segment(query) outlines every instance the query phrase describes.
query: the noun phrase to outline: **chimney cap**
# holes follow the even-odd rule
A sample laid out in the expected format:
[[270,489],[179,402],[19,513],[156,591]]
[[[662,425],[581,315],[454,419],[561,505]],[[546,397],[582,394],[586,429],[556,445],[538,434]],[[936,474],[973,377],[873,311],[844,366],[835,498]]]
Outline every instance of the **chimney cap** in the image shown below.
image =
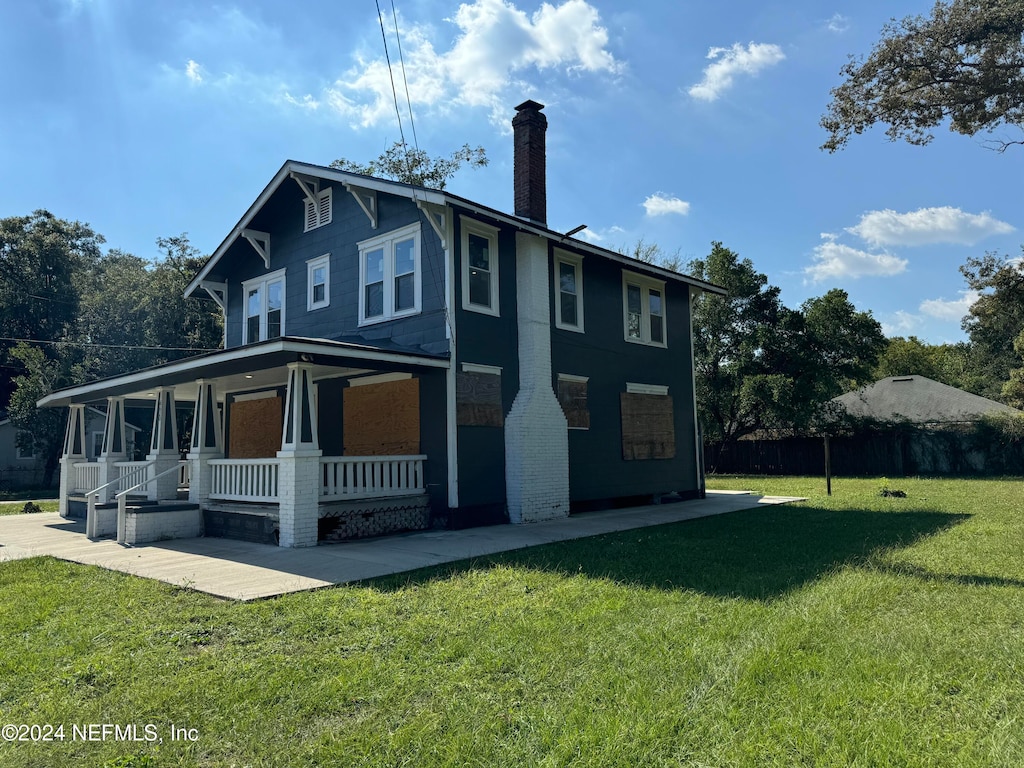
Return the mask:
[[544,105],[532,100],[527,100],[514,108],[517,112],[525,110],[531,110],[538,111],[544,108]]

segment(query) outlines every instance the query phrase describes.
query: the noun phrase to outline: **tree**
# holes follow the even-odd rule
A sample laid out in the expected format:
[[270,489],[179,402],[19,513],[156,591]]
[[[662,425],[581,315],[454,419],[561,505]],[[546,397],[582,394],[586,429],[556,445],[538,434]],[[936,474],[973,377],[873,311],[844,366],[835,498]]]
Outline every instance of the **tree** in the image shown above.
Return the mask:
[[44,457],[43,485],[51,485],[62,445],[67,413],[58,409],[36,409],[36,402],[51,391],[71,383],[66,369],[61,362],[46,354],[42,349],[20,342],[9,353],[10,359],[22,365],[23,372],[14,378],[14,389],[8,405],[10,419],[13,425],[20,430],[17,440],[21,448],[31,448],[34,455]]
[[653,264],[679,273],[683,268],[682,258],[678,247],[672,254],[666,254],[658,243],[648,243],[642,235],[633,246],[622,246],[617,249],[622,254],[645,263]]
[[990,252],[979,258],[971,257],[960,269],[970,289],[980,294],[961,324],[970,337],[972,372],[977,379],[971,391],[995,399],[1001,399],[1004,383],[1011,379],[1011,371],[1024,366],[1020,349],[1015,350],[1014,344],[1024,331],[1024,260],[1002,257]]
[[332,161],[329,167],[362,174],[387,178],[419,186],[443,190],[448,182],[463,165],[478,169],[487,165],[488,161],[483,147],[472,148],[466,143],[449,157],[430,157],[424,150],[411,148],[401,141],[397,141],[376,159],[364,164],[342,158]]
[[[52,342],[68,338],[79,314],[80,306],[79,275],[93,267],[100,255],[99,246],[105,241],[85,224],[58,219],[46,210],[38,210],[28,216],[0,218],[0,335],[9,339],[21,339]],[[6,403],[12,391],[12,383],[5,379],[0,381],[0,406]],[[5,362],[8,352],[17,342],[0,340],[0,362]]]
[[694,352],[698,406],[706,439],[724,444],[762,430],[804,431],[818,423],[832,397],[870,380],[879,354],[886,343],[880,326],[868,312],[857,312],[844,291],[836,289],[804,303],[799,310],[788,309],[780,302],[780,289],[768,284],[767,277],[754,269],[753,264],[715,241],[709,257],[688,264],[690,274],[726,288],[727,296],[705,295],[696,298],[693,313]]
[[[860,134],[876,123],[888,124],[887,135],[893,141],[901,139],[915,145],[925,145],[934,138],[930,131],[948,118],[951,130],[970,136],[1005,125],[1024,128],[1024,0],[956,0],[936,3],[929,17],[917,16],[892,21],[883,28],[881,37],[866,59],[852,59],[840,70],[845,82],[832,90],[832,100],[820,122],[830,135],[822,147],[832,153],[845,146],[852,135]],[[1001,141],[996,144],[1002,149],[1023,141]]]

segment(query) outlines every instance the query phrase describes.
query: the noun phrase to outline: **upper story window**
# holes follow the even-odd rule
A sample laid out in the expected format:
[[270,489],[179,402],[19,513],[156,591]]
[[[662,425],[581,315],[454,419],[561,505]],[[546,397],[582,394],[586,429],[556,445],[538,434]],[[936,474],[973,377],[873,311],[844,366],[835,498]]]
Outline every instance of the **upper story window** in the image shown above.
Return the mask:
[[495,315],[499,315],[498,287],[498,229],[464,216],[461,219],[462,241],[462,304],[464,309]]
[[246,344],[282,336],[284,331],[285,301],[285,270],[282,270],[242,283],[243,291],[245,320],[242,343]]
[[304,203],[305,207],[304,232],[329,224],[332,220],[332,187],[315,193],[315,199],[305,198]]
[[359,243],[360,263],[359,325],[364,325],[418,313],[421,307],[421,294],[422,290],[420,225],[417,223]]
[[557,328],[584,333],[582,256],[555,249],[554,254],[556,295],[555,322]]
[[330,253],[307,262],[307,310],[314,310],[329,306],[330,300]]
[[663,347],[667,346],[665,307],[665,282],[641,275],[623,271],[623,300],[625,341]]

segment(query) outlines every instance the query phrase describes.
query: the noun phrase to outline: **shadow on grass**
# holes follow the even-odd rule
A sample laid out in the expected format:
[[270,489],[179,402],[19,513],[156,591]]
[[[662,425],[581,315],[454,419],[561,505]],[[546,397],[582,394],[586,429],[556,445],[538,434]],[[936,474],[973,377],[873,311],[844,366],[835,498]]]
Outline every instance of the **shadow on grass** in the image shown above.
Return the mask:
[[710,596],[765,600],[776,598],[845,565],[859,563],[890,548],[904,547],[965,521],[970,515],[915,511],[885,513],[851,510],[836,511],[808,506],[750,510],[672,524],[547,545],[361,582],[365,586],[387,590],[427,582],[499,564],[611,580],[621,583],[665,590],[694,590]]
[[890,575],[913,577],[925,581],[968,586],[1000,586],[1020,588],[1024,588],[1024,580],[995,576],[989,576],[973,574],[961,574],[937,573],[916,565],[897,563],[873,563],[869,567],[873,571]]

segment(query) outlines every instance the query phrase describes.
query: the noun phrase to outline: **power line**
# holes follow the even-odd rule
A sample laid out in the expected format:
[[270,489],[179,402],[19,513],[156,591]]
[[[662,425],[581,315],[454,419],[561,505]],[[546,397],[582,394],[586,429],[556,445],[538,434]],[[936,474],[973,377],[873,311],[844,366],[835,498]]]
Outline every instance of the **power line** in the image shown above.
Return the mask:
[[85,342],[59,341],[31,339],[0,337],[0,341],[19,343],[73,346],[83,348],[101,348],[130,350],[153,351],[211,352],[220,350],[218,348],[165,347],[157,346],[135,345],[120,345]]
[[419,152],[418,140],[413,115],[411,100],[404,62],[404,57],[401,45],[399,28],[397,18],[397,13],[394,0],[392,0],[392,6],[394,23],[403,78],[411,127],[414,141],[414,145]]

